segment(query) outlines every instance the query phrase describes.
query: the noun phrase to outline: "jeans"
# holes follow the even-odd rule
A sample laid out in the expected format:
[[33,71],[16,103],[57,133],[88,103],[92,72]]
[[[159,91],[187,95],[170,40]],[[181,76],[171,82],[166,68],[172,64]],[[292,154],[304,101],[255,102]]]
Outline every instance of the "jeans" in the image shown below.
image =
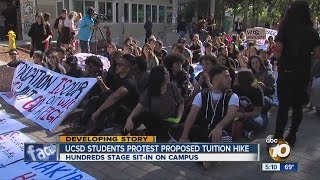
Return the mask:
[[84,41],[80,40],[80,45],[81,53],[90,53],[90,42],[88,41]]
[[250,131],[252,131],[256,133],[259,132],[265,128],[266,128],[266,127],[268,123],[268,117],[266,115],[262,114],[259,115],[259,116],[252,118],[247,119],[244,123],[244,129]]
[[278,112],[276,120],[276,125],[275,138],[279,139],[283,138],[283,133],[288,121],[288,115],[289,109],[291,106],[293,111],[292,114],[292,120],[290,130],[291,133],[295,133],[297,132],[303,117],[302,107],[304,102],[307,98],[307,90],[309,79],[309,73],[289,72],[279,72],[279,75],[277,83],[277,88],[279,104]]

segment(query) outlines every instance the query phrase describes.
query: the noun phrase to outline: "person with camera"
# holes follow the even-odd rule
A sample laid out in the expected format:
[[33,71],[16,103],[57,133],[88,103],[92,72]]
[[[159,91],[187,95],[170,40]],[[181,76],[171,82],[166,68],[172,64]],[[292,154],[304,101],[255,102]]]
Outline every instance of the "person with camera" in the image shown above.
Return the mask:
[[98,27],[99,21],[94,20],[95,10],[93,7],[89,7],[86,14],[83,18],[80,25],[80,29],[78,34],[78,38],[80,41],[80,48],[82,53],[90,53],[90,43],[91,39],[94,29],[96,29]]

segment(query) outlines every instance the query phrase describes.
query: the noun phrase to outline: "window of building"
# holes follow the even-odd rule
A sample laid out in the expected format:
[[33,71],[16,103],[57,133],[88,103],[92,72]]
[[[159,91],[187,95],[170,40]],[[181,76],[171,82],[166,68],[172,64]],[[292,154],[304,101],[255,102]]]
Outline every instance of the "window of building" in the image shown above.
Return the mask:
[[108,19],[107,22],[113,22],[113,6],[112,2],[107,2],[106,4],[107,10],[106,11],[106,15]]
[[69,0],[64,0],[64,8],[68,10],[68,13],[70,11],[69,6]]
[[152,5],[152,21],[153,23],[157,23],[157,5]]
[[[147,19],[145,20],[148,20],[148,18],[151,18],[152,14],[151,9],[151,5],[146,5],[146,17]],[[152,19],[150,19],[150,20],[151,20]]]
[[94,7],[95,9],[95,2],[93,1],[84,1],[85,3],[84,11],[85,10],[86,12],[89,7]]
[[119,9],[119,3],[116,3],[116,21],[118,24],[119,20],[119,12],[118,7]]
[[83,1],[75,0],[73,2],[73,10],[77,12],[82,12],[80,13],[86,14],[84,10],[84,5]]
[[113,22],[112,15],[112,2],[100,2],[98,3],[99,7],[99,13],[100,13],[106,16],[107,18],[107,22]]
[[137,23],[137,11],[138,13],[137,8],[137,4],[131,4],[131,10],[132,14],[131,15],[131,22],[133,23]]
[[168,6],[167,7],[167,23],[172,23],[172,7]]
[[159,6],[159,23],[165,23],[165,6]]
[[129,22],[129,4],[128,3],[124,3],[124,22],[127,22],[125,23]]
[[138,23],[144,23],[144,5],[143,4],[139,4],[138,7]]
[[57,2],[56,5],[57,9],[56,7],[57,12],[56,10],[57,17],[60,16],[60,13],[63,8],[63,2]]

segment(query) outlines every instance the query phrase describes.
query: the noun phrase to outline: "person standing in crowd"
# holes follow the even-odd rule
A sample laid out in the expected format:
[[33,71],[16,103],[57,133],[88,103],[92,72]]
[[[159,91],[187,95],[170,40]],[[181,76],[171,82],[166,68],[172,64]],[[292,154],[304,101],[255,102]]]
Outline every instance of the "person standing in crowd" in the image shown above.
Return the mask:
[[153,25],[151,21],[150,17],[148,17],[146,23],[144,24],[145,34],[146,34],[145,39],[145,43],[148,43],[148,40],[152,34],[152,29]]
[[82,53],[90,53],[90,43],[91,39],[94,29],[96,29],[98,27],[99,23],[94,21],[93,16],[95,14],[95,10],[93,7],[89,7],[85,16],[84,15],[82,22],[81,20],[80,29],[78,35],[78,37],[80,41],[80,48]]
[[18,51],[15,49],[10,49],[8,53],[11,60],[7,65],[7,66],[12,67],[17,67],[21,62],[22,61],[18,60],[17,55],[18,57]]
[[28,36],[31,37],[32,45],[31,54],[29,55],[32,55],[32,52],[39,50],[43,52],[46,52],[48,48],[48,45],[49,41],[52,37],[52,33],[50,28],[48,24],[46,23],[45,22],[42,13],[38,13],[40,14],[36,14],[36,22],[32,24],[32,25],[28,33]]
[[62,21],[66,19],[67,15],[67,9],[62,9],[60,13],[60,16],[56,19],[54,24],[54,28],[57,32],[58,33],[57,42],[57,47],[56,47],[57,49],[61,47],[61,33],[59,29],[59,23],[60,25]]
[[242,24],[239,19],[238,17],[234,24],[235,26],[234,27],[236,32],[239,34],[242,32]]
[[158,66],[159,64],[159,62],[157,58],[154,54],[151,49],[151,46],[149,44],[145,44],[142,49],[143,49],[142,52],[142,56],[145,60],[147,63],[147,68],[149,71],[154,67]]
[[181,20],[178,24],[177,29],[178,35],[179,33],[179,38],[185,38],[185,37],[187,30],[187,23],[186,23],[184,18],[181,18]]
[[251,140],[253,140],[256,134],[260,131],[267,126],[267,116],[264,114],[262,114],[262,111],[264,104],[263,92],[259,85],[254,84],[255,78],[251,70],[247,69],[246,70],[242,70],[237,74],[237,78],[235,82],[234,91],[239,97],[240,106],[237,112],[236,117],[240,118],[240,119],[244,124],[244,129],[242,133],[246,137]]
[[77,29],[74,23],[74,19],[76,18],[77,14],[75,11],[73,11],[69,13],[68,17],[64,20],[62,21],[61,38],[61,42],[66,49],[70,47],[73,47],[74,49],[74,44],[75,38],[74,40],[75,33],[77,30]]
[[279,106],[276,123],[276,127],[274,137],[276,139],[282,139],[284,135],[284,131],[288,121],[288,113],[290,106],[293,109],[291,126],[288,134],[284,139],[292,146],[294,146],[296,141],[296,135],[303,117],[303,104],[307,103],[308,99],[307,90],[310,78],[311,58],[311,52],[319,51],[320,47],[320,39],[318,34],[313,27],[310,14],[309,6],[306,1],[296,1],[291,4],[280,24],[278,33],[275,40],[276,41],[275,50],[275,56],[279,58],[278,67],[278,77],[277,88],[278,92]]
[[129,132],[136,129],[142,124],[144,124],[149,132],[149,134],[162,138],[168,137],[168,131],[172,123],[168,122],[170,118],[175,119],[178,123],[181,119],[184,108],[183,104],[183,100],[179,92],[177,87],[170,83],[170,75],[166,68],[162,66],[157,66],[151,70],[150,75],[150,84],[148,88],[144,91],[141,97],[139,102],[128,117],[124,127],[124,132]]
[[[50,13],[46,12],[45,12],[43,16],[44,18],[45,23],[47,23],[51,31],[50,18],[51,17]],[[47,47],[48,46],[47,50],[49,47],[50,47],[52,36],[49,40]]]

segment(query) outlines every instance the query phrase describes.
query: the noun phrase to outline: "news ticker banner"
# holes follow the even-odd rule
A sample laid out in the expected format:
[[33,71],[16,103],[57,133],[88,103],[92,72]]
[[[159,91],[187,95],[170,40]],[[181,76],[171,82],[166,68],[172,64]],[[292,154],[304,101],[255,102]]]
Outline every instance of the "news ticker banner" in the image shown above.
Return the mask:
[[78,180],[82,179],[89,180],[94,180],[95,178],[75,167],[70,164],[63,162],[25,162],[21,160],[21,161],[16,162],[5,167],[0,169],[1,179],[24,180],[30,180],[39,179],[43,180],[47,179],[66,180]]
[[72,161],[201,161],[260,161],[260,148],[259,144],[223,144],[201,143],[194,143],[180,144],[166,143],[162,144],[158,143],[58,143],[45,144],[33,143],[25,143],[24,149],[25,149],[24,153],[25,161],[63,161],[67,162]]
[[299,167],[298,163],[262,163],[262,171],[269,172],[297,172],[299,171]]
[[80,102],[91,88],[96,82],[96,78],[76,78],[60,74],[35,64],[26,61],[21,63],[16,69],[14,75],[11,86],[11,91],[0,93],[0,96],[8,103],[13,106],[18,110],[26,117],[43,127],[50,130],[52,133],[59,126],[64,119]]
[[59,136],[58,138],[58,142],[63,143],[72,143],[70,142],[79,143],[94,143],[113,142],[117,142],[142,143],[147,143],[156,142],[156,136]]

